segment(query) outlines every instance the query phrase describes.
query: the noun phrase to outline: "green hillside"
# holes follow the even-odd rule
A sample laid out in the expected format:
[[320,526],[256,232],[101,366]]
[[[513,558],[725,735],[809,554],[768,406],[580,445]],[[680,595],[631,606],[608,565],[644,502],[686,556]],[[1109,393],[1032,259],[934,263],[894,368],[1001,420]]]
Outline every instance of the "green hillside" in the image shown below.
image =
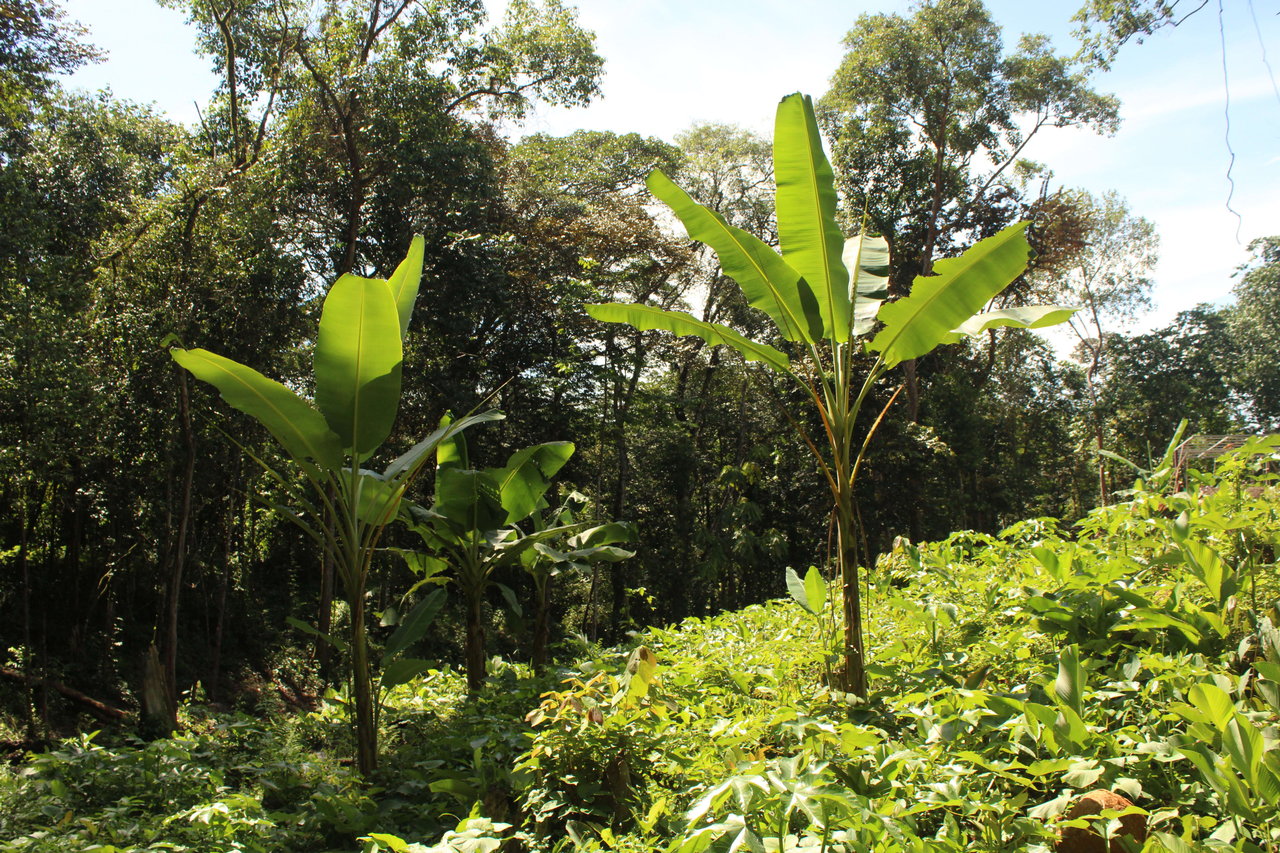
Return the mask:
[[1280,500],[1257,454],[1273,448],[1265,442],[1229,459],[1214,477],[1195,473],[1187,491],[1136,490],[1127,502],[1096,510],[1074,528],[1046,518],[1023,521],[994,536],[964,533],[921,546],[902,541],[882,559],[868,592],[871,695],[865,703],[827,686],[838,612],[815,573],[792,577],[793,598],[638,633],[626,648],[584,649],[572,667],[539,679],[522,666],[494,659],[483,693],[468,699],[462,673],[443,667],[389,691],[381,722],[386,758],[368,787],[351,767],[346,697],[332,692],[308,711],[282,709],[265,721],[187,703],[180,735],[148,743],[104,734],[73,738],[0,776],[0,851],[229,851],[750,850],[999,851],[1052,849],[1061,834],[1090,823],[1064,817],[1080,794],[1105,788],[1133,803],[1094,818],[1099,832],[1119,832],[1139,815],[1151,831],[1147,842],[1113,841],[1134,850],[1274,850],[1280,841],[1280,639],[1275,556]]

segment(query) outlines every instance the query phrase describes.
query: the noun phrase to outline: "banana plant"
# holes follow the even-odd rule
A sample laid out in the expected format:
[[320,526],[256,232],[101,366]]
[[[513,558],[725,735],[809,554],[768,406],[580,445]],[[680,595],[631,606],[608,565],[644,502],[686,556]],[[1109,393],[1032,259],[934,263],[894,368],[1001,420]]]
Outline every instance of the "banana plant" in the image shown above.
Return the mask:
[[530,516],[534,535],[540,539],[520,555],[521,566],[533,582],[535,593],[535,614],[531,664],[538,672],[545,668],[550,631],[549,592],[556,577],[569,572],[589,573],[596,564],[615,563],[634,557],[635,552],[617,546],[635,540],[638,531],[632,522],[618,521],[592,526],[574,520],[587,510],[588,498],[578,492],[572,492],[558,508]]
[[[830,489],[837,540],[836,559],[843,595],[844,623],[842,683],[851,693],[866,696],[854,487],[874,426],[857,441],[859,413],[875,383],[898,364],[922,356],[937,347],[1002,326],[1038,328],[1065,321],[1076,309],[1058,306],[1039,306],[983,312],[983,307],[1024,271],[1030,253],[1022,222],[978,243],[959,257],[938,261],[931,276],[917,278],[908,296],[886,302],[890,250],[886,240],[863,233],[846,240],[836,220],[837,199],[832,169],[823,150],[810,98],[796,93],[782,100],[778,108],[774,139],[775,197],[780,252],[695,201],[659,171],[646,181],[653,194],[670,207],[692,237],[712,247],[724,272],[739,284],[748,302],[770,316],[783,343],[780,348],[748,338],[726,326],[644,304],[598,304],[585,307],[595,319],[699,337],[710,344],[722,344],[796,382],[814,405],[823,426],[825,449],[804,434]],[[870,369],[859,371],[856,356],[865,351],[875,355]]]
[[393,460],[381,472],[362,467],[379,449],[392,430],[400,400],[403,345],[421,280],[424,241],[418,236],[389,280],[345,274],[334,283],[325,297],[314,352],[314,401],[244,365],[202,349],[169,348],[172,359],[199,379],[214,385],[226,403],[258,420],[280,444],[299,478],[288,476],[254,456],[287,496],[287,503],[275,507],[333,557],[350,614],[350,635],[346,647],[351,658],[358,768],[368,777],[377,767],[377,731],[365,603],[373,556],[386,526],[397,518],[405,491],[436,450],[472,424],[502,418],[497,410],[478,413],[449,422]]
[[[486,676],[486,638],[483,604],[499,569],[519,562],[521,555],[539,542],[564,533],[567,528],[555,528],[527,534],[516,525],[536,513],[555,475],[575,452],[572,442],[550,442],[532,446],[513,453],[503,468],[470,469],[466,444],[461,435],[456,433],[438,445],[434,501],[430,509],[406,502],[403,513],[412,530],[420,536],[430,557],[446,563],[466,606],[464,657],[469,692],[478,693]],[[441,422],[441,431],[450,428],[448,416]]]

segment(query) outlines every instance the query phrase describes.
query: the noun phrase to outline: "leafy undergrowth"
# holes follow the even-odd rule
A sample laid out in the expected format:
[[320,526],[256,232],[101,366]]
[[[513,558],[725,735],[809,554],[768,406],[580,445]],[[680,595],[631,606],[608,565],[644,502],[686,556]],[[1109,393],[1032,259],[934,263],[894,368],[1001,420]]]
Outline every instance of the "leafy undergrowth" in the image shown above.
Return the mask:
[[[1084,792],[1101,788],[1123,794],[1151,827],[1146,843],[1121,840],[1111,850],[1274,851],[1280,848],[1280,632],[1276,632],[1278,498],[1266,478],[1245,480],[1247,456],[1174,495],[1142,490],[1069,529],[1049,518],[1023,522],[994,537],[964,533],[924,546],[901,542],[879,562],[869,594],[872,696],[863,703],[829,686],[838,601],[795,578],[797,598],[643,633],[627,648],[589,654],[548,679],[496,660],[484,695],[468,700],[461,675],[442,669],[394,690],[384,713],[384,761],[372,785],[339,758],[350,754],[344,705],[337,696],[312,713],[264,721],[187,709],[183,736],[147,743],[87,734],[0,777],[0,851],[568,851],[1001,851],[1053,849],[1069,805]],[[1117,831],[1123,812],[1104,810],[1094,826],[1104,834]]]

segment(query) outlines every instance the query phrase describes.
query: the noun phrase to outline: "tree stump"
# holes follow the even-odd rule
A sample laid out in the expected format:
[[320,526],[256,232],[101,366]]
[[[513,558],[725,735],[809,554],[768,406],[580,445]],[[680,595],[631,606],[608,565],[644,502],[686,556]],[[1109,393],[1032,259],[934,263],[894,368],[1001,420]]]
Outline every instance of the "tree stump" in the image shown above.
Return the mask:
[[[1097,820],[1088,828],[1068,827],[1063,829],[1055,848],[1058,853],[1128,853],[1122,837],[1131,838],[1135,843],[1135,849],[1140,849],[1147,837],[1147,817],[1141,814],[1129,814],[1120,818],[1121,828],[1109,844],[1102,834],[1105,830],[1105,821]],[[1098,789],[1085,794],[1067,812],[1066,819],[1071,820],[1099,814],[1105,810],[1121,811],[1133,805],[1128,799],[1111,791]]]

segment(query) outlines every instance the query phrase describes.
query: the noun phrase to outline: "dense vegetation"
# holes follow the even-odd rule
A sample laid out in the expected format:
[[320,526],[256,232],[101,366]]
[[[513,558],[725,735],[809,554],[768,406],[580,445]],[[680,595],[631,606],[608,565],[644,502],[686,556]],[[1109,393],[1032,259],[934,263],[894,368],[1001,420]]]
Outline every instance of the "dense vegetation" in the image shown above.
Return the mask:
[[[698,124],[670,142],[633,133],[503,136],[537,104],[583,104],[597,96],[604,67],[591,35],[560,0],[515,0],[492,26],[480,0],[162,1],[186,11],[221,82],[192,128],[110,95],[67,91],[57,77],[96,57],[53,0],[0,0],[0,549],[0,740],[13,765],[0,776],[0,850],[368,850],[739,849],[1010,850],[1052,845],[1075,793],[1103,787],[1129,796],[1167,849],[1277,850],[1280,763],[1274,750],[1280,674],[1271,442],[1255,442],[1212,477],[1159,458],[1170,436],[1280,428],[1280,237],[1258,240],[1226,306],[1202,305],[1142,335],[1122,331],[1150,297],[1155,230],[1118,197],[1054,185],[1051,166],[1020,159],[1027,138],[1068,126],[1108,133],[1119,108],[1094,82],[1124,40],[1170,23],[1165,3],[1092,1],[1081,12],[1085,45],[1074,57],[1033,35],[1010,48],[979,0],[926,0],[902,15],[862,15],[824,97],[783,101],[795,120],[770,143],[738,127]],[[948,288],[968,259],[999,257],[1001,273],[974,275],[973,305],[918,345],[895,347],[914,288]],[[1082,306],[1069,322],[1078,346],[1066,360],[1027,329],[1030,305]],[[772,266],[755,291],[710,223]],[[656,211],[653,195],[670,204],[697,244]],[[820,175],[823,187],[807,196],[796,175]],[[866,633],[849,617],[862,589]]]
[[[994,535],[965,532],[928,544],[896,543],[866,591],[876,619],[868,640],[873,692],[865,703],[827,686],[828,654],[838,649],[824,582],[796,589],[795,597],[640,632],[620,648],[582,647],[556,671],[540,677],[522,664],[495,660],[488,691],[469,697],[462,673],[445,665],[391,691],[382,721],[387,755],[371,787],[351,767],[347,701],[332,692],[307,711],[286,713],[272,693],[246,713],[215,712],[196,700],[182,708],[183,735],[148,742],[102,731],[68,739],[0,782],[0,850],[352,850],[359,835],[366,850],[492,850],[500,839],[518,839],[523,849],[720,850],[736,849],[807,850],[945,851],[1042,849],[1070,825],[1062,815],[1078,793],[1103,787],[1125,794],[1147,818],[1154,850],[1273,850],[1280,839],[1280,755],[1272,735],[1280,718],[1280,614],[1263,604],[1280,594],[1272,565],[1280,524],[1274,474],[1260,474],[1256,455],[1228,460],[1217,478],[1192,471],[1191,490],[1143,489],[1071,526],[1051,518],[1028,519]],[[1272,459],[1278,446],[1271,441],[1245,450]],[[1121,814],[1103,814],[1100,827],[1115,831]],[[1168,467],[1153,476],[1168,485]]]

